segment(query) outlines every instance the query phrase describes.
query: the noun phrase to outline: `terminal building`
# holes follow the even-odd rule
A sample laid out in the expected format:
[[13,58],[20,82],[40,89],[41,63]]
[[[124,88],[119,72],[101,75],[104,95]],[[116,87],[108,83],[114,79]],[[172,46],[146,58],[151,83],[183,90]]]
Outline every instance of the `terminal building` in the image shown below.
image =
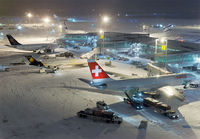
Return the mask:
[[96,47],[100,47],[100,53],[112,53],[115,55],[121,53],[126,53],[133,57],[136,56],[153,60],[158,66],[162,67],[163,65],[170,64],[178,64],[182,66],[182,67],[187,66],[191,66],[195,64],[200,61],[200,54],[199,52],[200,48],[200,44],[175,40],[165,40],[163,41],[156,38],[152,38],[149,34],[140,33],[136,34],[121,33],[115,32],[105,32],[102,34],[95,32],[91,32],[93,33],[77,34],[68,34],[64,35],[61,39],[65,42],[65,46],[69,46],[78,45]]

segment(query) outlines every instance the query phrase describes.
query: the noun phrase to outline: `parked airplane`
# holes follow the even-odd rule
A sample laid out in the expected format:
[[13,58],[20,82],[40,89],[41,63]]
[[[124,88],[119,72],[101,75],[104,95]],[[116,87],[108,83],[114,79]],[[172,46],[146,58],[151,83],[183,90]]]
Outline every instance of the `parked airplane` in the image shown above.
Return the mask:
[[50,52],[54,51],[55,48],[57,48],[57,44],[53,43],[48,43],[32,44],[22,44],[20,43],[16,40],[10,35],[8,35],[10,34],[6,35],[10,43],[10,45],[9,46],[17,49],[30,51],[37,52],[41,52],[43,50],[45,52]]
[[166,86],[172,86],[181,85],[185,83],[187,83],[191,81],[195,78],[193,75],[186,73],[177,74],[165,75],[157,76],[153,77],[141,78],[128,79],[122,80],[115,80],[109,77],[103,69],[93,60],[88,60],[88,63],[92,77],[92,82],[91,80],[90,85],[98,88],[104,90],[102,89],[115,90],[124,90],[132,88],[138,88],[142,91],[152,90],[160,88]]
[[56,66],[51,67],[53,66],[47,66],[43,63],[42,62],[37,60],[31,56],[29,55],[30,56],[25,56],[29,62],[29,66],[30,65],[41,67],[40,72],[41,73],[55,73],[58,69],[58,67]]
[[25,56],[29,62],[29,65],[32,65],[42,67],[46,67],[45,64],[44,65],[41,61],[37,61],[36,59],[29,55],[30,56]]

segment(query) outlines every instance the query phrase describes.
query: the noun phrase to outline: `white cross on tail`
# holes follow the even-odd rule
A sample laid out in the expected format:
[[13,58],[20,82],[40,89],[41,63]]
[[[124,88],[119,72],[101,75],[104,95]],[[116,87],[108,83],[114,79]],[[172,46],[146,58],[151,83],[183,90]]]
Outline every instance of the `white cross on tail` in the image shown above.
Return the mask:
[[101,74],[102,70],[101,68],[100,70],[98,65],[96,65],[94,70],[92,70],[92,73],[95,73],[95,77],[98,77],[99,75],[100,72]]

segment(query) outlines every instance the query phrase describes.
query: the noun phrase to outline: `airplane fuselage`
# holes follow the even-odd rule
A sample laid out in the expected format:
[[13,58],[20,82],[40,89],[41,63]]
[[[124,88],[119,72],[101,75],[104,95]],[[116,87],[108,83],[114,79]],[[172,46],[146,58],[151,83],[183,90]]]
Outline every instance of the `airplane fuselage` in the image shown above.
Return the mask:
[[22,50],[33,51],[41,50],[45,50],[49,49],[50,50],[54,50],[57,46],[56,44],[52,43],[48,43],[32,44],[22,44],[20,43],[13,37],[9,34],[5,35],[7,36],[8,40],[10,43],[9,47],[11,47]]
[[123,90],[129,88],[139,88],[141,90],[150,90],[158,88],[165,86],[175,86],[184,84],[186,82],[190,81],[190,77],[188,77],[192,75],[188,74],[171,74],[173,75],[157,76],[158,77],[140,78],[131,79],[121,80],[112,80],[105,82],[105,89],[112,90]]
[[43,43],[45,44],[32,44],[18,45],[11,45],[11,47],[13,47],[17,49],[30,51],[34,51],[42,49],[55,49],[56,48],[56,44],[52,44],[48,43],[49,44],[45,43],[47,44]]

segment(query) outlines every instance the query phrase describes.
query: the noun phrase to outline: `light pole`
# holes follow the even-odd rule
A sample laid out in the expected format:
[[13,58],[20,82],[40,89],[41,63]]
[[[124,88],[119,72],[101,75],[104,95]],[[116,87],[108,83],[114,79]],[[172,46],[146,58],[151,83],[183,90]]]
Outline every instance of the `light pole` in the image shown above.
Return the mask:
[[155,39],[155,54],[157,54],[157,50],[158,40],[160,39]]
[[162,50],[165,51],[165,69],[166,71],[167,58],[167,40],[163,38],[160,40],[160,41],[162,45]]
[[[104,48],[104,32],[101,28],[99,31],[100,37],[101,40],[102,38],[103,42],[103,46]],[[102,48],[100,46],[100,52],[102,55]],[[102,46],[102,45],[101,44],[101,46]]]
[[59,28],[59,32],[62,33],[63,29],[63,26],[61,24],[57,27]]
[[[102,21],[104,24],[105,25],[104,30],[106,30],[106,26],[110,20],[111,19],[107,16],[103,16],[102,19]],[[105,32],[103,32],[103,55],[104,53],[104,43],[105,39],[104,41],[105,36]]]
[[49,23],[50,21],[51,20],[47,17],[46,17],[42,20],[46,23]]
[[31,12],[30,14],[29,12],[27,15],[28,18],[31,18],[32,16]]
[[30,19],[31,19],[33,15],[31,13],[27,13],[28,21],[29,19],[29,25],[30,23]]
[[156,39],[155,42],[155,58],[158,52],[158,48],[156,47],[161,46],[161,50],[166,52],[164,53],[165,55],[164,60],[165,58],[165,69],[166,71],[167,57],[167,48],[168,42],[167,44],[167,39],[161,38],[163,39]]
[[109,22],[109,17],[108,16],[104,16],[103,19],[104,24],[105,23]]
[[165,42],[166,51],[165,49],[166,52],[166,56],[165,65],[165,69],[166,71],[167,59],[167,50],[168,44],[166,39]]
[[48,30],[49,32],[49,27],[48,22],[49,24],[50,20],[48,17],[44,17],[46,18],[43,18],[44,23],[47,25],[47,33],[48,31],[47,36],[47,41],[48,39],[49,34]]

